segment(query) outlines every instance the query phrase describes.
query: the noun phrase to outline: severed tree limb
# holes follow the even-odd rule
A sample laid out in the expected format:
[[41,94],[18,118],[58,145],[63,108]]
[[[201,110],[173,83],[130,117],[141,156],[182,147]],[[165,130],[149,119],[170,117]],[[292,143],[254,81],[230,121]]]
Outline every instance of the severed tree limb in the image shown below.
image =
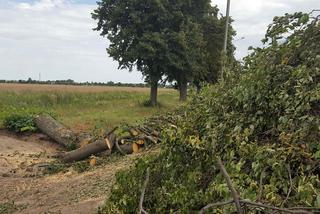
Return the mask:
[[120,148],[118,140],[116,140],[115,143],[117,149],[122,155],[126,155],[126,153]]
[[282,203],[283,206],[288,200],[292,190],[293,185],[290,166],[288,163],[286,166],[288,173],[289,177],[290,185],[286,198]]
[[258,196],[257,197],[257,201],[260,202],[262,198],[263,190],[263,179],[265,176],[265,171],[266,171],[268,167],[265,167],[262,171],[260,175],[259,188]]
[[234,200],[235,205],[238,213],[241,214],[243,213],[242,210],[239,200],[240,200],[239,194],[238,193],[233,186],[231,179],[224,166],[219,156],[217,159],[217,167],[218,167],[220,171],[223,175],[226,180],[228,187]]
[[[240,205],[241,204],[245,204],[254,207],[259,208],[263,208],[273,210],[279,212],[281,212],[293,214],[311,214],[313,213],[306,210],[311,210],[320,211],[320,209],[319,208],[309,207],[301,207],[285,208],[281,208],[273,206],[255,202],[252,202],[248,200],[239,200]],[[215,207],[227,205],[236,202],[233,200],[227,200],[229,201],[213,203],[207,205],[200,210],[199,214],[203,214],[207,209]]]
[[224,202],[222,202],[212,203],[207,205],[200,210],[199,214],[204,214],[205,211],[210,208],[221,206],[227,205],[232,203],[235,201],[232,199]]
[[295,210],[291,208],[291,209],[275,207],[270,205],[262,204],[263,203],[252,202],[248,200],[240,200],[241,205],[242,204],[245,204],[253,206],[259,208],[265,208],[279,211],[287,213],[296,214],[311,214],[311,213],[305,210],[298,208],[300,209]]
[[107,137],[115,132],[119,127],[117,126],[115,127],[111,130],[108,132],[107,132],[105,137]]
[[141,193],[139,205],[139,214],[146,214],[148,213],[144,210],[143,205],[145,194],[146,188],[149,181],[150,173],[150,168],[148,167],[147,169],[145,183],[144,181],[143,187]]

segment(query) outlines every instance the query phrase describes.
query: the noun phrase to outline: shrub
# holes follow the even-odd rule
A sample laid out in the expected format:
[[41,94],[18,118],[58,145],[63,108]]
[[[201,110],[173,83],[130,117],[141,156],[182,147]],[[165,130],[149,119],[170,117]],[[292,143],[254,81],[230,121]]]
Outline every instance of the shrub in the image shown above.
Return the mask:
[[4,119],[4,126],[8,129],[10,130],[18,133],[23,132],[33,132],[37,131],[37,128],[35,123],[34,122],[34,116],[28,115],[23,115],[25,116],[19,115],[10,115]]

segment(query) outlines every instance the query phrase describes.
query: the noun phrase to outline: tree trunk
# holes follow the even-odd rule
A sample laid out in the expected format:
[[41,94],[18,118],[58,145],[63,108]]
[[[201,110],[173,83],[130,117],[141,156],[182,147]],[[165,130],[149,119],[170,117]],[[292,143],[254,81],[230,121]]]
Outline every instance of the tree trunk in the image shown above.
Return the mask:
[[187,99],[187,90],[188,86],[187,88],[188,85],[186,81],[182,81],[180,84],[180,89],[179,87],[180,95],[180,101],[186,101]]
[[152,81],[151,84],[151,89],[150,98],[151,106],[153,106],[153,107],[157,105],[157,99],[158,85],[158,81]]
[[[88,158],[89,156],[103,152],[107,150],[111,152],[108,153],[109,156],[112,152],[116,141],[116,135],[112,134],[108,136],[108,138],[98,140],[92,143],[80,148],[63,154],[58,157],[61,157],[63,161],[67,163],[79,161]],[[131,154],[134,152],[132,144],[127,144],[123,145],[119,145],[120,148],[123,153],[127,154]]]
[[61,145],[65,147],[71,146],[69,145],[77,142],[77,137],[72,131],[68,129],[53,118],[51,116],[47,115],[41,115],[37,117],[36,116],[35,122],[39,130],[47,135]]
[[68,152],[62,155],[62,160],[67,163],[72,162],[83,160],[91,155],[99,153],[109,149],[108,146],[107,142],[104,140],[99,140],[95,142],[87,145],[78,149]]

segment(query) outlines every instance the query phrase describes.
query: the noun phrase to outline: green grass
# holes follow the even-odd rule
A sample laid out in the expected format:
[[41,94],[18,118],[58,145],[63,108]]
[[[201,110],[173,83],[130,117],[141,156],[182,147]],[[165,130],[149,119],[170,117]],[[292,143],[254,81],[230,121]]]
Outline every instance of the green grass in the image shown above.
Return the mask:
[[76,92],[33,92],[29,91],[23,92],[12,92],[0,91],[0,126],[3,126],[3,122],[6,117],[13,114],[23,115],[44,113],[43,112],[52,114],[67,126],[75,130],[81,131],[91,129],[95,126],[106,126],[111,127],[119,124],[123,122],[132,123],[157,113],[164,112],[174,109],[178,104],[178,96],[176,91],[159,91],[158,100],[161,106],[153,108],[144,106],[149,97],[149,93],[144,91],[142,92],[129,92],[117,91],[90,93]]

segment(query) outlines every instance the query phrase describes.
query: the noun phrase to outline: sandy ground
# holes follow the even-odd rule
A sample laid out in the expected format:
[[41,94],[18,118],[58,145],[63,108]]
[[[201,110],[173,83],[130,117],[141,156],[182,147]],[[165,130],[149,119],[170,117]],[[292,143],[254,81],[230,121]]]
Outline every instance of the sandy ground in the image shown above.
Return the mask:
[[71,170],[63,173],[61,172],[57,174],[44,176],[39,169],[41,164],[53,160],[49,157],[57,152],[59,148],[45,136],[41,134],[37,134],[30,136],[16,136],[0,129],[0,204],[15,201],[13,202],[21,208],[15,213],[27,213],[34,214],[43,213],[82,214],[94,213],[106,198],[114,181],[116,171],[127,168],[131,165],[134,159],[139,158],[140,154],[126,156],[114,162],[80,174]]

